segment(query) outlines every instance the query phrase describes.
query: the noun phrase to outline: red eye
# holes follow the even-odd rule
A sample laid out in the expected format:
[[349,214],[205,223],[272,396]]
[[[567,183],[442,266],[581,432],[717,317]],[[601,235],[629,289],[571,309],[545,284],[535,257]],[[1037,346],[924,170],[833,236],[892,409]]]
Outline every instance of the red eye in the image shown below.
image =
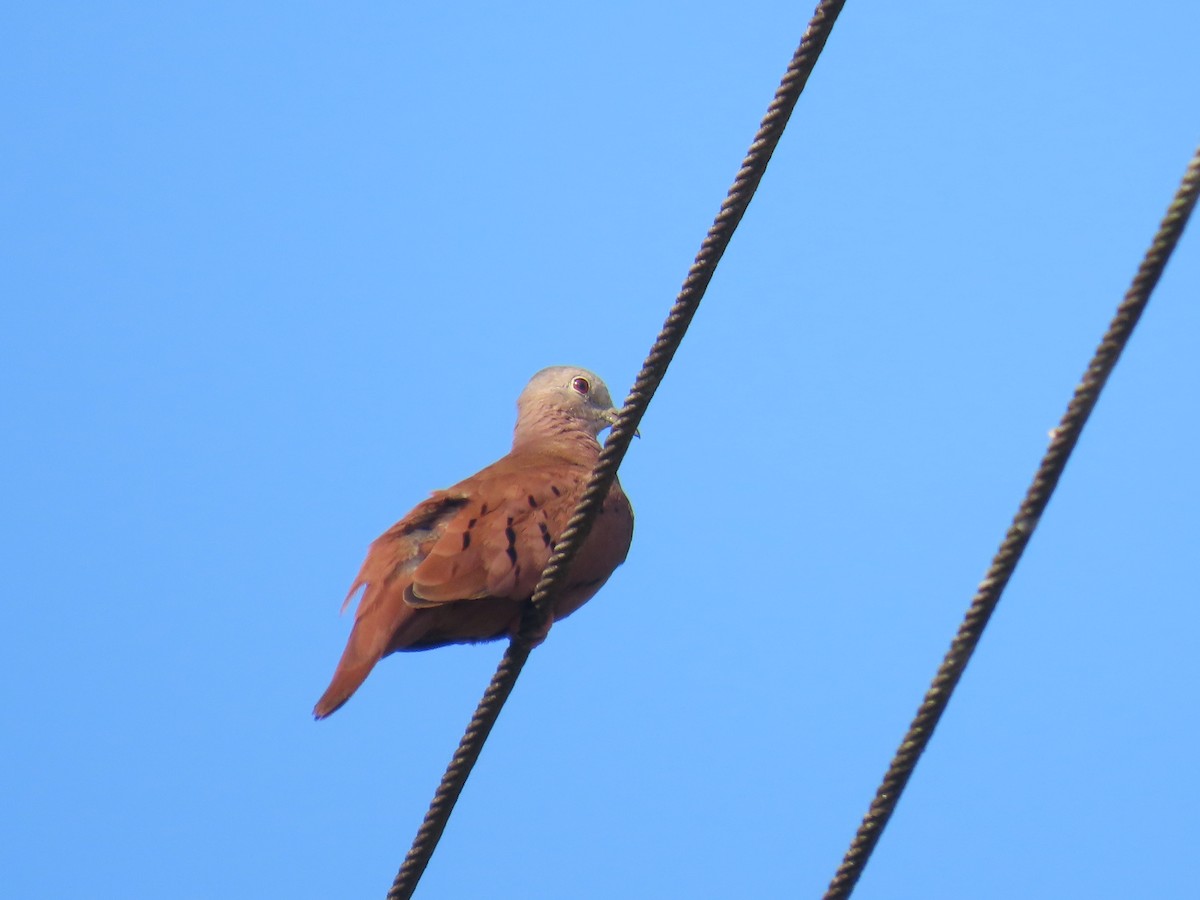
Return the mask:
[[580,377],[575,377],[572,382],[571,385],[574,390],[582,395],[586,396],[590,390],[590,383],[586,378]]

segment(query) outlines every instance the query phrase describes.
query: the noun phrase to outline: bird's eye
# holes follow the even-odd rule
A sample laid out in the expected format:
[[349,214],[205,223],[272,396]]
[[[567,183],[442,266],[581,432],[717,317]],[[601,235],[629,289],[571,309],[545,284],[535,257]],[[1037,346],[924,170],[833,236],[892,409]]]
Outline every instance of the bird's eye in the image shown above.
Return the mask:
[[590,391],[590,383],[586,378],[580,377],[575,377],[571,384],[572,388],[578,393],[586,397]]

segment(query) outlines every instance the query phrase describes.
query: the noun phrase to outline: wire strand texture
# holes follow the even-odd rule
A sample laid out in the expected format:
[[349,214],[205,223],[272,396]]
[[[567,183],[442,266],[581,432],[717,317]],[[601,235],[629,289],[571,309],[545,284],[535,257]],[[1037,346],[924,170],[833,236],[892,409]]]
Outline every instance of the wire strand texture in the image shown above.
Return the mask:
[[1058,426],[1051,433],[1051,440],[1029,488],[923,700],[888,769],[861,824],[825,894],[825,900],[841,900],[851,894],[930,739],[971,656],[1050,499],[1103,388],[1148,303],[1149,298],[1181,236],[1200,193],[1200,152],[1198,148],[1125,296],[1089,364]]
[[511,641],[435,793],[427,813],[389,891],[387,900],[406,900],[412,896],[446,826],[458,798],[490,732],[532,649],[531,638],[548,614],[550,600],[560,588],[627,451],[636,429],[676,352],[719,263],[760,182],[787,123],[846,0],[823,2],[819,3],[727,195],[695,258],[681,289],[614,425],[583,495],[537,585],[517,636]]

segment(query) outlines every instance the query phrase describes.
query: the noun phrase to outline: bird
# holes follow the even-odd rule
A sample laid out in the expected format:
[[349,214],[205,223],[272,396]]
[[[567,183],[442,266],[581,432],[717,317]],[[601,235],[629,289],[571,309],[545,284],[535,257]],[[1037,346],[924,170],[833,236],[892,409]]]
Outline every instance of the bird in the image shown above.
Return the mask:
[[[373,542],[342,606],[344,612],[360,589],[364,589],[347,644],[328,687],[312,711],[318,721],[338,710],[361,685],[380,659],[395,652],[425,650],[452,644],[483,642],[516,635],[526,605],[581,496],[600,455],[599,433],[618,420],[606,383],[589,370],[571,366],[551,366],[536,373],[519,395],[511,450],[505,457],[449,488],[436,491]],[[565,583],[552,602],[549,620],[533,640],[539,644],[553,623],[571,614],[593,596],[628,555],[633,533],[633,510],[618,480],[614,479],[591,530],[570,567]]]

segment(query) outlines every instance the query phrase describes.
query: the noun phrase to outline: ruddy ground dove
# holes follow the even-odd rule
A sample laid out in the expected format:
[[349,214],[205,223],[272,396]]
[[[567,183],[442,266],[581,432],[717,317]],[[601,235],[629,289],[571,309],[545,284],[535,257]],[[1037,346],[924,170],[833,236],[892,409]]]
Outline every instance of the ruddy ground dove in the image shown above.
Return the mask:
[[[582,368],[559,366],[537,372],[520,395],[512,449],[507,456],[447,490],[436,491],[373,543],[342,608],[365,586],[349,639],[330,685],[313,709],[316,719],[328,716],[347,701],[382,657],[400,650],[421,650],[456,643],[488,641],[517,633],[523,611],[583,491],[600,454],[599,432],[617,421],[607,386],[594,374]],[[551,622],[566,617],[593,596],[626,557],[633,533],[632,508],[615,479],[591,530],[569,570],[567,581],[553,602]]]

